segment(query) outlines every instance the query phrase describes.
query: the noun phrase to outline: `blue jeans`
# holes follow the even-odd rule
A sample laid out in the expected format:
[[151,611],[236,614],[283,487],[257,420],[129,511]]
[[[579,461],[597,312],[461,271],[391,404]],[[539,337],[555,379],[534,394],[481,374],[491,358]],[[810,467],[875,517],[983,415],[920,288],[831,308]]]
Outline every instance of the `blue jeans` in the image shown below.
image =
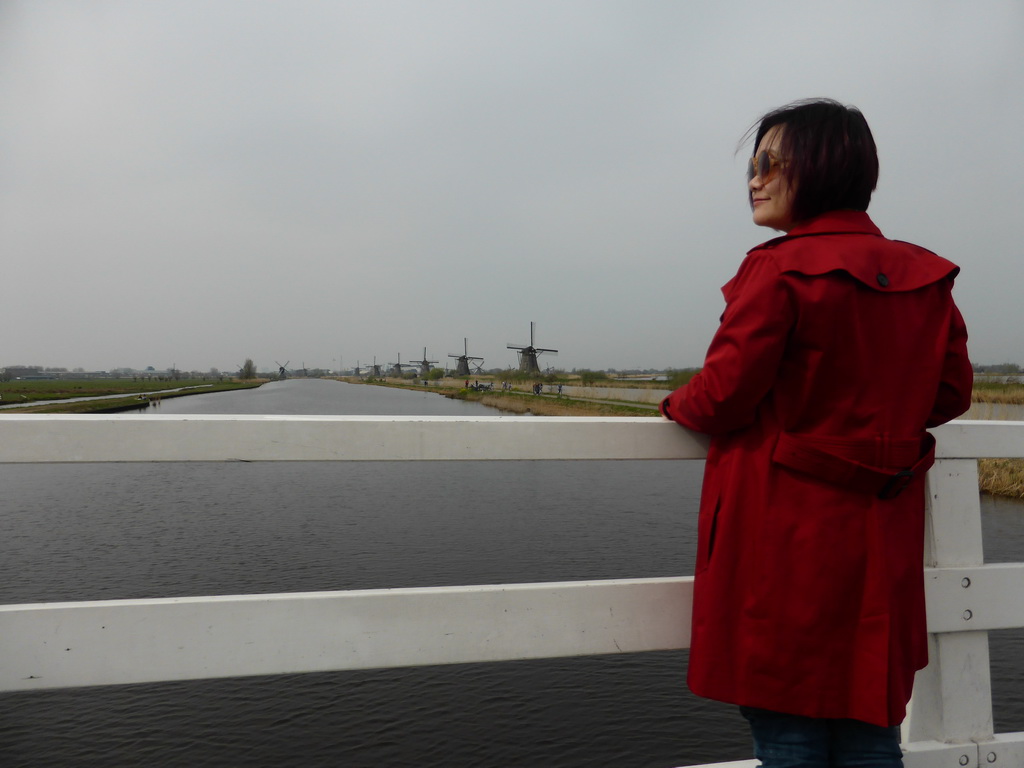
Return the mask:
[[754,741],[755,757],[761,761],[763,768],[903,768],[902,753],[899,744],[899,729],[883,727],[851,719],[824,719],[785,714],[756,708],[740,707],[740,711],[750,724]]

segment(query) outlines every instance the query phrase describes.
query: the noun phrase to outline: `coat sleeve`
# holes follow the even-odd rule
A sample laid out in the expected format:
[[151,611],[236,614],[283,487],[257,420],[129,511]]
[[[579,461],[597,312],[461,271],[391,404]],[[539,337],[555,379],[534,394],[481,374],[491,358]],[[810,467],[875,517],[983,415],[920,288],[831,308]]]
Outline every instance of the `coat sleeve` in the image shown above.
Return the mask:
[[755,252],[744,261],[735,278],[724,287],[727,305],[719,327],[711,343],[701,372],[662,402],[660,408],[663,415],[689,429],[708,434],[721,434],[747,426],[755,421],[758,406],[772,387],[795,317],[793,302],[771,255]]
[[966,325],[958,309],[954,305],[950,324],[949,339],[943,365],[942,376],[934,405],[926,426],[933,427],[944,423],[966,412],[970,406],[973,384],[973,369],[968,357]]

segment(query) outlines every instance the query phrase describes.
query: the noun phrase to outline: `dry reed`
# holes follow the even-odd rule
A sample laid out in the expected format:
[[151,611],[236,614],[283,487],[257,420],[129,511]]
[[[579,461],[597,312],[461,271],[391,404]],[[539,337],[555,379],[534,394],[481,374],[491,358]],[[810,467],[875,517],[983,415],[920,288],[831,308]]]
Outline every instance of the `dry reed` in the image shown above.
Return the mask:
[[979,476],[979,487],[981,491],[993,495],[1015,498],[1024,498],[1024,459],[980,459],[978,468]]
[[976,381],[972,394],[972,401],[983,403],[1016,404],[1024,404],[1024,385],[1012,384],[988,384]]

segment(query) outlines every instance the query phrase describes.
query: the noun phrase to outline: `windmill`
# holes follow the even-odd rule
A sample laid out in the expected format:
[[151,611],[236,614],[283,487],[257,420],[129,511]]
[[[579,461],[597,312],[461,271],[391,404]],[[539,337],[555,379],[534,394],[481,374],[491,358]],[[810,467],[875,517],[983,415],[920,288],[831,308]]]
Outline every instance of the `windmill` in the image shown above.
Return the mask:
[[425,378],[429,375],[432,365],[439,361],[428,361],[426,353],[426,349],[424,346],[423,359],[419,361],[410,361],[411,364],[420,366],[420,374],[421,378]]
[[[480,374],[482,367],[483,357],[468,356],[468,339],[464,338],[464,352],[462,355],[450,354],[447,356],[458,360],[455,372],[455,376],[471,376],[470,368],[471,364],[476,368],[476,372]],[[480,361],[478,362],[471,362],[472,361]]]
[[279,365],[279,379],[283,380],[287,378],[287,366],[290,361],[289,361],[282,365],[277,361],[274,362]]
[[537,355],[548,352],[556,355],[558,350],[545,348],[538,348],[534,346],[534,322],[530,322],[530,344],[527,346],[508,344],[507,348],[517,350],[519,358],[519,371],[530,373],[540,373],[540,368],[537,361]]
[[353,373],[354,377],[361,378],[362,374],[361,375],[360,362],[357,358],[357,363],[354,369]]
[[391,368],[388,375],[392,375],[400,379],[402,375],[402,369],[403,365],[401,362],[400,354],[397,355],[398,362],[391,364]]
[[380,366],[376,362],[376,357],[374,356],[374,361],[372,366],[370,375],[374,378],[380,378],[382,377]]

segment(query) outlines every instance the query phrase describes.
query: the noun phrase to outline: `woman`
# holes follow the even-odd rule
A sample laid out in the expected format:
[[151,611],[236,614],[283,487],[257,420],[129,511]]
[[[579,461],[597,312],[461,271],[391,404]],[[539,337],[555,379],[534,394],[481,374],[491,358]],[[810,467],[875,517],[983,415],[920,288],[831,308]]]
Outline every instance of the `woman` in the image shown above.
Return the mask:
[[700,373],[661,403],[662,414],[686,428],[711,435],[700,508],[689,683],[696,694],[740,705],[753,730],[756,755],[765,766],[902,765],[897,725],[903,720],[915,672],[927,663],[923,583],[924,475],[934,458],[934,441],[924,429],[949,421],[969,408],[972,381],[964,324],[950,294],[959,267],[920,247],[884,238],[865,212],[879,172],[871,130],[859,111],[826,99],[793,103],[765,115],[758,124],[747,182],[754,223],[785,233],[752,249],[724,290],[726,308]]

